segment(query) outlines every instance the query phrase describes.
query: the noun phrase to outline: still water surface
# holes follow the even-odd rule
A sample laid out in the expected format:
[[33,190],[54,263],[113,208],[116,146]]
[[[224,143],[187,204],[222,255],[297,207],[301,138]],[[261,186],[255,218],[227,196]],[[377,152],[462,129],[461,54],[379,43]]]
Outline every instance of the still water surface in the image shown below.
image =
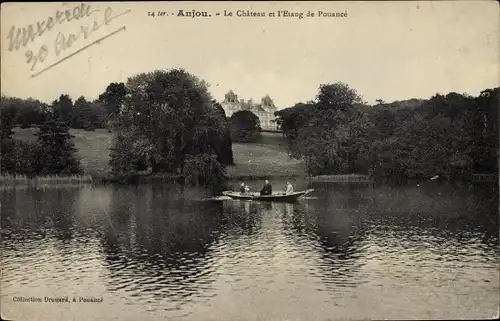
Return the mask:
[[[494,317],[499,312],[498,189],[489,187],[474,188],[432,184],[400,187],[361,187],[319,184],[311,186],[296,181],[295,188],[315,187],[312,197],[295,204],[230,201],[207,201],[208,193],[200,190],[181,190],[174,186],[89,187],[37,189],[8,189],[1,191],[2,261],[2,317],[15,320],[208,320],[308,320],[381,318],[408,319]],[[12,302],[15,296],[36,296],[102,297],[104,303],[26,303]]]

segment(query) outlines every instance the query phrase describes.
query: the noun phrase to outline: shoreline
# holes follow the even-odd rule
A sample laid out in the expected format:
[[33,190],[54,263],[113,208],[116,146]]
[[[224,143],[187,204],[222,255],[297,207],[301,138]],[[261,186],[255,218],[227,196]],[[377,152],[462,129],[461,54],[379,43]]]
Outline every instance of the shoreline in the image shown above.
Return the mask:
[[[162,183],[181,183],[183,175],[163,174],[147,174],[135,173],[133,174],[119,176],[107,175],[84,175],[62,176],[40,176],[28,177],[24,175],[0,175],[0,186],[18,186],[69,185],[87,184],[96,185],[124,185],[139,184]],[[253,180],[301,178],[307,180],[307,175],[299,174],[251,174],[247,175],[226,175],[226,180],[230,182],[241,180]]]
[[[85,174],[81,175],[55,176],[39,176],[29,177],[25,175],[0,175],[0,187],[16,187],[20,186],[29,187],[42,187],[46,186],[51,187],[59,186],[63,187],[91,185],[95,186],[102,185],[131,185],[161,183],[177,183],[182,184],[183,175],[140,173],[133,173],[133,174],[118,176],[100,174],[96,175]],[[240,181],[276,180],[301,179],[317,183],[339,183],[349,184],[366,183],[371,184],[376,182],[376,180],[367,175],[355,174],[309,176],[305,174],[292,173],[288,174],[285,173],[281,174],[272,173],[274,174],[249,174],[247,175],[235,174],[226,175],[226,182]],[[472,174],[467,177],[462,177],[459,181],[475,184],[498,183],[498,176],[495,174]],[[405,182],[420,182],[431,181],[427,179],[404,179]],[[481,180],[469,179],[474,176],[489,177]],[[449,181],[451,180],[443,178],[438,181]]]

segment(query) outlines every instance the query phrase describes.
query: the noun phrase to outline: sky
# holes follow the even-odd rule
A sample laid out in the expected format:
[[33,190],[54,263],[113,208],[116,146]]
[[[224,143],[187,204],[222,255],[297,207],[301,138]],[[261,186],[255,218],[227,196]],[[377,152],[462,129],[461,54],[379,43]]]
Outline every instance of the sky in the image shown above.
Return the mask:
[[[22,98],[32,97],[49,103],[62,94],[68,94],[75,99],[82,95],[93,100],[112,82],[126,82],[128,77],[158,69],[182,68],[208,82],[209,92],[220,102],[231,88],[240,98],[258,101],[268,93],[279,109],[314,99],[320,85],[340,81],[357,90],[367,102],[374,103],[376,99],[390,101],[414,98],[428,98],[437,93],[457,92],[478,95],[481,90],[499,86],[499,6],[494,1],[396,2],[311,2],[194,2],[170,3],[160,2],[122,3],[86,2],[83,9],[89,8],[89,16],[79,17],[79,3],[1,3],[1,93],[7,95]],[[9,31],[33,25],[36,33],[37,24],[67,9],[80,18],[58,23],[25,45],[9,50]],[[269,13],[279,11],[314,13],[315,17],[270,17]],[[179,11],[207,11],[212,16],[194,18],[176,16]],[[236,17],[237,10],[266,13],[265,17]],[[337,13],[347,13],[347,17],[318,17],[318,11]],[[85,49],[33,77],[38,72],[83,48]],[[85,47],[114,31],[118,31],[97,44]],[[34,59],[27,63],[30,54],[39,58],[31,71]],[[80,34],[78,39],[69,44],[70,34]],[[109,17],[117,17],[105,24],[106,8]],[[97,31],[89,32],[95,23],[101,25]],[[160,11],[169,14],[161,17],[156,14]],[[232,12],[233,16],[224,16],[224,11]],[[86,40],[82,28],[88,28]],[[148,12],[156,12],[155,17],[149,16]]]

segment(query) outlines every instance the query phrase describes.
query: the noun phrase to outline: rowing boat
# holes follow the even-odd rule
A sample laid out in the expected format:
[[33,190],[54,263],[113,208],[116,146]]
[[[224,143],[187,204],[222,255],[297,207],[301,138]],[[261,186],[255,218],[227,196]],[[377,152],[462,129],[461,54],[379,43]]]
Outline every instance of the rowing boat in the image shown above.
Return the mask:
[[313,188],[305,191],[300,191],[289,193],[288,194],[283,192],[274,193],[270,195],[260,195],[260,193],[244,193],[232,191],[225,191],[221,193],[225,196],[233,198],[231,199],[246,200],[271,201],[282,202],[292,202],[296,201],[301,197],[313,191]]

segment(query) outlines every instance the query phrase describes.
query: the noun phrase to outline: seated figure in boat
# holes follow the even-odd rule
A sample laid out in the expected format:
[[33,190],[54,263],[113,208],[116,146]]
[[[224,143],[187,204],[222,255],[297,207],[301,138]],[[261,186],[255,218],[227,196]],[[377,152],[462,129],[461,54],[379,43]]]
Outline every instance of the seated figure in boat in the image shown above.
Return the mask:
[[260,192],[260,195],[271,195],[272,193],[272,187],[268,180],[266,180],[264,185]]
[[293,192],[293,187],[290,182],[287,182],[286,194],[294,193]]
[[240,193],[246,193],[246,191],[245,184],[243,183],[241,183],[239,190]]

